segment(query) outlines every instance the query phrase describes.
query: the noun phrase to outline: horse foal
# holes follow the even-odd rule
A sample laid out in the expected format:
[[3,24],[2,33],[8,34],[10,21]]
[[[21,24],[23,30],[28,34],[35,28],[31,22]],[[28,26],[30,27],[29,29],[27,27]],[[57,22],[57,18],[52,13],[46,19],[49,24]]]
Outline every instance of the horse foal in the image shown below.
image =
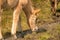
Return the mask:
[[[31,0],[7,0],[3,1],[5,0],[0,0],[1,4],[0,2],[0,11],[2,10],[1,6],[2,8],[2,4],[3,6],[6,1],[8,5],[12,8],[14,8],[13,17],[12,25],[11,32],[11,33],[15,39],[17,38],[16,35],[16,29],[18,25],[19,20],[19,16],[22,9],[24,11],[27,18],[27,22],[32,31],[34,31],[38,30],[38,28],[35,23],[36,17],[37,17],[36,14],[41,10],[39,9],[34,10],[33,6],[32,5]],[[2,36],[1,30],[1,26],[0,29],[0,39],[4,38]],[[1,16],[0,15],[0,20],[1,20]],[[0,13],[0,14],[1,14],[2,13]],[[1,24],[1,21],[0,22]]]

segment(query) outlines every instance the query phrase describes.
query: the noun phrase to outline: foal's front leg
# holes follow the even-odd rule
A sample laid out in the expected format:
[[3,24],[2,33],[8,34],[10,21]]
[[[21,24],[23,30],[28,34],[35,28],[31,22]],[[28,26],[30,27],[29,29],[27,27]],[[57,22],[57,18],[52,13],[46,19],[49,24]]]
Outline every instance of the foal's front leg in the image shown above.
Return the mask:
[[12,26],[11,33],[15,39],[17,38],[16,35],[16,30],[18,23],[19,19],[19,15],[22,8],[22,6],[18,5],[14,11],[13,16],[13,21]]
[[[1,33],[2,28],[1,24],[2,26],[1,22],[2,18],[1,19],[2,15],[2,11],[3,11],[1,8],[1,3],[0,4],[0,40],[3,40],[2,31]],[[0,0],[0,2],[2,1]]]

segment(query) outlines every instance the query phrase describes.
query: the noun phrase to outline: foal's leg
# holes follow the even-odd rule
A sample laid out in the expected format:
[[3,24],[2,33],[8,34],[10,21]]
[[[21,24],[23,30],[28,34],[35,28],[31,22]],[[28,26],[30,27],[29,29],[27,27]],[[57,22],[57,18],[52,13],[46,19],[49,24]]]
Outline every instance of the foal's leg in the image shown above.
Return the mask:
[[16,29],[18,24],[19,16],[20,12],[22,8],[23,7],[19,5],[21,4],[19,4],[14,11],[13,16],[13,21],[12,25],[11,34],[15,37],[13,38],[17,38],[16,35]]
[[2,39],[1,28],[0,29],[0,39]]
[[1,22],[2,11],[1,6],[1,0],[0,1],[0,39],[4,38],[2,37],[1,26],[2,25]]
[[53,15],[56,15],[56,11],[58,3],[58,0],[51,0],[51,9],[53,13]]
[[55,4],[54,9],[55,7],[55,12],[56,12],[58,4],[58,0],[55,0]]
[[1,25],[0,27],[0,40],[3,38],[2,36],[1,29]]
[[[36,26],[35,21],[36,20],[36,15],[35,14],[37,12],[37,10],[34,10],[34,8],[32,7],[31,0],[28,3],[23,9],[26,15],[27,18],[27,22],[32,31],[35,31],[38,30],[38,27]],[[39,10],[38,10],[39,11]]]

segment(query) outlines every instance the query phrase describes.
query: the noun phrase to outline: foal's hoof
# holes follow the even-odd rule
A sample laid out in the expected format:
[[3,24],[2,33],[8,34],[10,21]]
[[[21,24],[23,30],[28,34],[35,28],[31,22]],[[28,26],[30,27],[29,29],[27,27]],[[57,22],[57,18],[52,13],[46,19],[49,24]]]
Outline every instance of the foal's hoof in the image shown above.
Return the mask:
[[17,40],[17,36],[16,35],[12,35],[12,39]]

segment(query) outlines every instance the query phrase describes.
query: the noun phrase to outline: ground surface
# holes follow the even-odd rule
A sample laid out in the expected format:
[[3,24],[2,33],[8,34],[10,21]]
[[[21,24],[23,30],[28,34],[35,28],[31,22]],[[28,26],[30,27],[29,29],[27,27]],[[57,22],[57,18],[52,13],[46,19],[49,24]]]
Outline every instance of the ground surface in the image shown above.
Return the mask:
[[[40,31],[38,33],[32,32],[30,31],[32,30],[27,29],[29,30],[24,30],[23,32],[24,38],[22,38],[22,36],[21,32],[17,32],[17,34],[16,34],[18,38],[17,40],[60,40],[60,20],[55,20],[55,21],[48,23],[45,22],[44,24],[40,25]],[[3,36],[5,36],[6,40],[14,40],[14,39],[11,35],[10,33],[7,33]]]

